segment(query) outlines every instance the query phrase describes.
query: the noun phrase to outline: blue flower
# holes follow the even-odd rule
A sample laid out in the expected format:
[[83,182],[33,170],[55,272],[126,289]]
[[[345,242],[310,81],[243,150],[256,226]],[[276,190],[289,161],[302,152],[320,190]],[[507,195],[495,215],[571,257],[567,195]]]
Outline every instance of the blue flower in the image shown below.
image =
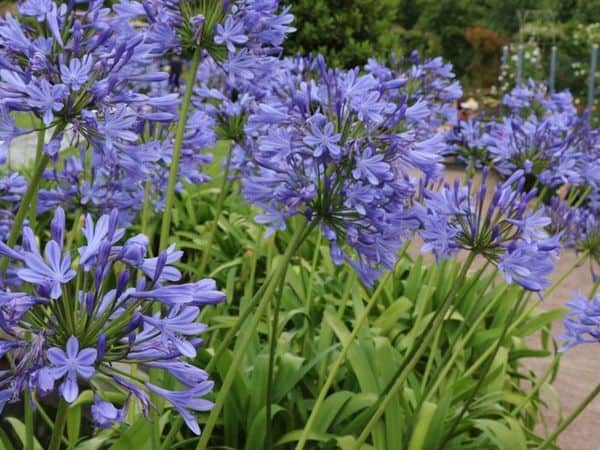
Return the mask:
[[528,290],[536,292],[540,292],[551,284],[547,278],[554,269],[554,265],[546,255],[546,252],[541,251],[535,244],[524,244],[510,246],[504,254],[499,257],[498,268],[504,273],[508,283],[516,282]]
[[200,383],[191,389],[183,391],[170,391],[146,382],[148,389],[171,403],[182,417],[190,430],[196,435],[200,435],[201,431],[197,421],[194,415],[191,411],[208,411],[213,407],[213,403],[205,399],[201,398],[212,390],[214,382],[209,381],[205,381]]
[[89,75],[92,68],[92,59],[88,54],[81,59],[74,58],[69,61],[69,65],[63,64],[60,65],[61,73],[61,79],[64,84],[71,87],[75,91],[79,90],[89,79]]
[[118,423],[124,422],[127,416],[127,408],[117,408],[112,403],[102,400],[96,396],[92,405],[91,408],[92,417],[95,424],[101,428],[108,428]]
[[457,179],[453,186],[445,185],[437,192],[425,189],[423,193],[423,205],[416,205],[411,212],[421,225],[420,234],[424,241],[423,251],[432,251],[438,259],[446,258],[461,249],[481,255],[501,269],[509,283],[515,282],[528,290],[539,292],[549,285],[547,277],[552,271],[554,267],[553,259],[560,249],[559,235],[549,236],[544,227],[551,223],[542,210],[528,210],[528,204],[535,196],[536,190],[523,194],[524,182],[524,171],[517,171],[508,180],[497,185],[490,202],[486,201],[488,169],[484,169],[481,187],[474,191],[471,181],[462,187]]
[[389,164],[384,161],[384,154],[376,154],[373,147],[367,147],[363,154],[357,157],[356,162],[356,167],[352,172],[353,177],[358,180],[363,179],[367,180],[371,185],[378,185],[383,182],[392,178],[391,168]]
[[69,403],[73,402],[77,398],[79,391],[77,380],[78,376],[84,379],[88,379],[92,377],[95,371],[94,364],[98,355],[96,349],[90,348],[85,348],[79,351],[79,341],[75,336],[71,336],[66,343],[66,353],[63,349],[56,347],[50,348],[47,355],[48,359],[51,364],[51,375],[56,380],[66,377],[60,387],[60,391],[64,399]]
[[34,108],[38,109],[42,113],[44,125],[49,125],[52,121],[54,116],[53,113],[63,110],[64,105],[64,101],[66,94],[66,88],[63,84],[52,85],[45,79],[33,80],[28,86],[28,90],[29,98],[27,99],[27,103]]
[[220,45],[225,44],[229,52],[234,53],[236,50],[235,44],[240,45],[246,43],[249,37],[244,34],[244,27],[242,22],[236,22],[232,16],[228,16],[225,21],[224,25],[217,24],[215,30],[214,42]]
[[329,152],[332,158],[337,160],[341,155],[342,149],[338,144],[341,137],[341,133],[335,133],[333,124],[326,121],[325,117],[318,115],[313,118],[311,122],[311,134],[304,137],[303,142],[308,145],[314,147],[313,156],[318,158],[325,152]]
[[571,300],[565,304],[569,309],[563,323],[565,330],[565,334],[561,336],[564,343],[563,351],[582,343],[595,343],[600,342],[600,295],[596,295],[593,299],[588,299],[576,293]]
[[46,245],[44,252],[45,261],[38,252],[23,252],[23,259],[26,268],[17,270],[17,274],[20,279],[44,287],[49,287],[50,291],[50,297],[57,300],[62,294],[62,285],[67,283],[76,276],[76,272],[71,267],[71,257],[67,254],[61,257],[61,248],[55,241],[51,240]]

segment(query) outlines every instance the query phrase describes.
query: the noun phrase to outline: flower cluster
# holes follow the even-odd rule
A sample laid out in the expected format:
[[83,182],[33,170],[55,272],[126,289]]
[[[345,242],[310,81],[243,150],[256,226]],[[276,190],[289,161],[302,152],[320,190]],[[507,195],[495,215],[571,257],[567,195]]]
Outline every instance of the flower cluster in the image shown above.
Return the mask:
[[[146,415],[151,405],[149,394],[154,393],[172,404],[192,431],[199,435],[200,430],[191,410],[208,410],[212,403],[201,398],[213,388],[206,373],[184,360],[195,357],[205,325],[197,321],[201,308],[222,301],[224,296],[210,279],[174,285],[182,276],[173,265],[183,254],[171,247],[154,258],[147,257],[148,240],[144,235],[137,235],[122,242],[125,231],[118,228],[118,212],[100,217],[96,223],[88,215],[82,230],[86,242],[78,248],[75,260],[65,245],[65,218],[63,210],[58,208],[51,224],[51,238],[41,252],[32,229],[24,227],[21,247],[9,248],[2,243],[0,253],[11,260],[10,274],[0,295],[0,355],[11,363],[0,375],[0,411],[5,403],[19,400],[25,390],[41,398],[57,392],[68,404],[76,399],[81,389],[89,389],[95,394],[95,401],[91,409],[94,420],[102,428],[124,420],[129,402],[135,398]],[[150,382],[146,374],[149,369],[159,369],[171,375],[184,387],[173,392]],[[122,400],[116,405],[109,401],[108,392],[113,400],[120,396]]]
[[372,284],[382,268],[392,268],[397,258],[397,252],[407,234],[404,217],[417,184],[408,171],[414,169],[433,180],[441,171],[441,154],[445,145],[442,135],[430,132],[423,138],[419,132],[430,116],[428,102],[422,99],[416,101],[395,91],[402,90],[403,82],[381,82],[371,74],[362,75],[358,69],[343,71],[328,68],[322,56],[307,61],[300,58],[292,59],[288,68],[280,73],[272,95],[265,99],[249,117],[246,132],[248,138],[244,144],[247,157],[242,190],[247,200],[265,211],[255,219],[269,226],[271,231],[285,228],[286,220],[293,215],[303,215],[311,222],[319,224],[330,246],[333,261],[339,265],[345,260],[356,267],[365,284]]
[[[254,82],[270,72],[286,34],[293,30],[289,25],[293,17],[285,9],[279,12],[279,1],[138,2],[125,0],[108,9],[98,0],[81,5],[27,0],[19,5],[19,21],[9,14],[0,21],[0,36],[2,67],[0,74],[0,139],[4,150],[15,136],[33,131],[19,129],[10,113],[17,111],[31,113],[39,118],[40,126],[52,130],[52,138],[43,149],[56,164],[43,174],[53,187],[40,191],[38,210],[42,212],[59,207],[104,214],[117,207],[121,212],[121,223],[129,223],[148,197],[158,210],[162,208],[174,143],[174,124],[178,119],[179,94],[165,92],[160,86],[167,82],[168,74],[159,70],[160,60],[172,52],[180,52],[190,48],[188,32],[200,33],[195,45],[204,47],[203,59],[217,63],[232,86],[230,91],[260,84]],[[215,129],[220,118],[214,111],[215,100],[206,101],[206,95],[199,93],[186,124],[177,189],[181,190],[184,182],[199,183],[207,179],[201,168],[213,158],[200,150],[213,147],[216,141]],[[59,162],[60,150],[63,143],[72,150]],[[218,110],[234,111],[235,101]]]
[[567,315],[563,323],[565,328],[565,333],[562,337],[565,343],[564,350],[583,343],[593,343],[600,342],[600,295],[596,295],[593,299],[588,299],[580,295],[575,295],[567,304],[570,310]]
[[566,91],[548,95],[545,86],[530,80],[528,84],[521,87],[516,87],[505,95],[502,104],[503,114],[487,121],[482,117],[474,117],[467,121],[460,121],[447,138],[455,145],[454,152],[468,163],[477,167],[487,166],[492,167],[505,177],[510,177],[516,170],[523,170],[527,175],[530,183],[536,183],[552,191],[566,183],[577,186],[598,182],[598,162],[594,150],[597,145],[597,131],[591,128],[586,116],[579,115],[570,93]]
[[554,269],[553,258],[557,256],[560,248],[559,235],[550,237],[544,229],[551,222],[541,210],[531,211],[527,206],[536,195],[535,189],[523,194],[525,180],[523,171],[518,171],[506,181],[498,184],[488,205],[486,200],[488,171],[484,168],[482,184],[478,189],[474,188],[471,180],[463,187],[457,180],[452,186],[445,184],[439,191],[423,189],[423,204],[415,205],[415,217],[420,224],[420,234],[424,241],[423,251],[432,251],[438,259],[445,259],[463,249],[482,256],[497,266],[504,274],[508,282],[515,282],[529,290],[539,292],[549,285],[547,277]]
[[[455,104],[462,97],[463,93],[460,83],[455,77],[452,64],[446,62],[440,57],[422,60],[418,52],[413,51],[407,61],[398,61],[392,54],[390,67],[380,64],[374,59],[370,59],[364,70],[372,74],[377,80],[385,85],[384,96],[389,102],[402,104],[407,101],[411,104],[419,104],[423,107],[419,112],[424,120],[418,122],[420,134],[430,134],[438,133],[438,129],[455,120],[457,113]],[[417,109],[415,105],[413,114],[417,114]]]

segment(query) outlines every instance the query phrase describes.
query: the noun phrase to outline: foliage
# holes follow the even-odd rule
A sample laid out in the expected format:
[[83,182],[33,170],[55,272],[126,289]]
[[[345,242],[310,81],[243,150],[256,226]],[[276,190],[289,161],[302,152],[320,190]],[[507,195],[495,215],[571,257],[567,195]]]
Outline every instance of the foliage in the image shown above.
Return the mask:
[[506,44],[506,41],[502,39],[494,32],[484,27],[478,26],[468,28],[465,32],[465,39],[469,42],[473,49],[473,55],[469,67],[469,73],[473,74],[477,74],[478,81],[484,86],[490,86],[494,81],[499,70],[499,65],[502,46]]
[[508,60],[502,62],[500,74],[498,77],[498,92],[502,95],[508,92],[515,87],[517,75],[517,67],[519,55],[519,48],[521,48],[522,54],[522,69],[521,81],[523,82],[529,79],[538,80],[543,80],[545,72],[543,64],[541,51],[537,42],[532,40],[521,45],[515,44],[508,45]]
[[290,2],[299,30],[286,41],[286,50],[288,54],[303,53],[322,53],[332,64],[344,67],[352,67],[365,63],[370,56],[386,57],[390,51],[398,49],[398,41],[393,20],[398,7],[397,0],[294,0]]

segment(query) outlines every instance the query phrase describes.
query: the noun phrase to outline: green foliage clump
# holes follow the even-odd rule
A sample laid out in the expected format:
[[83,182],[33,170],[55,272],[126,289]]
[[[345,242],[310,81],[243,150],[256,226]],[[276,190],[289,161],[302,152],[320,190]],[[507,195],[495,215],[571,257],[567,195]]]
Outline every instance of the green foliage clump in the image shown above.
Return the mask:
[[312,53],[322,53],[327,57],[330,64],[345,67],[351,67],[365,63],[369,57],[385,57],[390,51],[399,49],[399,27],[393,23],[398,10],[398,0],[291,0],[291,4],[297,30],[286,42],[286,52],[292,55],[298,52],[305,54]]

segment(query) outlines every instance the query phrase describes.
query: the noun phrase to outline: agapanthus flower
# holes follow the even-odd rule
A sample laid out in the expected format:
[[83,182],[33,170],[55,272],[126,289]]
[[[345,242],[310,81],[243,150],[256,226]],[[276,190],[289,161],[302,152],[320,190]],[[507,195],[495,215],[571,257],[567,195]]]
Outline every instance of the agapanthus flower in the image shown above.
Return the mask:
[[[505,177],[510,177],[516,170],[524,170],[527,175],[529,186],[535,184],[551,191],[565,184],[574,185],[584,185],[594,178],[593,172],[588,169],[595,166],[597,158],[591,156],[596,139],[594,130],[590,126],[587,116],[579,114],[571,96],[568,91],[548,95],[545,86],[530,81],[525,85],[516,87],[503,98],[502,113],[488,122],[476,138],[474,147],[483,150],[474,152],[470,146],[471,163],[474,159],[476,165],[487,165],[493,167]],[[463,126],[465,132],[470,131],[466,122]]]
[[[397,252],[408,232],[403,222],[417,184],[408,171],[414,169],[434,179],[441,171],[441,152],[445,145],[442,137],[431,132],[419,133],[425,126],[418,120],[423,114],[407,117],[406,112],[419,101],[419,108],[425,108],[424,101],[388,92],[388,88],[371,74],[362,75],[357,68],[347,71],[328,69],[322,56],[308,61],[290,59],[271,86],[271,90],[250,114],[245,131],[247,138],[241,146],[246,156],[242,177],[243,193],[249,202],[260,207],[265,212],[257,216],[257,220],[268,225],[271,231],[283,228],[287,219],[295,215],[302,215],[320,227],[330,245],[334,262],[339,264],[346,260],[356,268],[365,283],[372,284],[383,268],[392,268],[397,258]],[[366,98],[369,106],[362,104]]]
[[[74,402],[82,389],[91,389],[96,397],[90,414],[98,426],[105,427],[124,421],[129,402],[137,399],[143,412],[147,414],[151,405],[149,394],[153,392],[163,396],[180,412],[193,432],[200,433],[197,422],[189,410],[208,410],[212,404],[202,399],[213,387],[206,373],[187,362],[185,357],[193,357],[202,340],[198,337],[207,327],[197,321],[201,307],[224,300],[212,279],[174,285],[181,278],[172,266],[183,254],[172,249],[154,258],[146,258],[148,240],[140,234],[120,244],[124,231],[117,227],[118,211],[102,217],[95,224],[91,218],[86,218],[83,246],[71,252],[64,248],[65,225],[63,209],[58,209],[51,226],[50,239],[46,245],[46,262],[42,259],[32,230],[25,226],[21,245],[12,249],[0,245],[0,253],[10,258],[10,266],[22,282],[0,293],[0,322],[3,332],[0,342],[0,354],[4,357],[9,353],[11,364],[0,375],[0,408],[8,401],[18,401],[26,389],[39,396],[57,393],[68,403]],[[135,365],[140,370],[158,369],[172,374],[187,387],[181,391],[167,391],[160,386],[147,384],[132,369]],[[105,388],[110,385],[114,390],[124,393],[126,401],[115,405],[104,397]],[[72,266],[71,253],[80,255],[80,266]],[[154,302],[162,305],[161,312],[151,314]],[[130,251],[132,246],[139,248],[138,252]]]
[[564,342],[564,350],[583,343],[595,343],[600,342],[600,294],[590,299],[576,293],[573,297],[566,305],[569,309],[563,323],[566,332],[561,337]]
[[536,189],[523,193],[525,180],[523,171],[517,171],[506,181],[498,184],[492,194],[491,201],[486,201],[488,168],[483,171],[481,187],[474,189],[472,180],[463,186],[457,181],[452,185],[446,184],[439,190],[423,189],[423,202],[415,205],[414,210],[416,220],[420,222],[420,233],[425,243],[423,250],[433,252],[437,259],[445,259],[462,249],[482,256],[499,268],[509,283],[514,282],[531,291],[540,292],[549,285],[548,277],[554,267],[554,261],[561,247],[559,241],[560,235],[550,236],[544,228],[551,222],[542,210],[531,210],[531,204],[536,194]]

